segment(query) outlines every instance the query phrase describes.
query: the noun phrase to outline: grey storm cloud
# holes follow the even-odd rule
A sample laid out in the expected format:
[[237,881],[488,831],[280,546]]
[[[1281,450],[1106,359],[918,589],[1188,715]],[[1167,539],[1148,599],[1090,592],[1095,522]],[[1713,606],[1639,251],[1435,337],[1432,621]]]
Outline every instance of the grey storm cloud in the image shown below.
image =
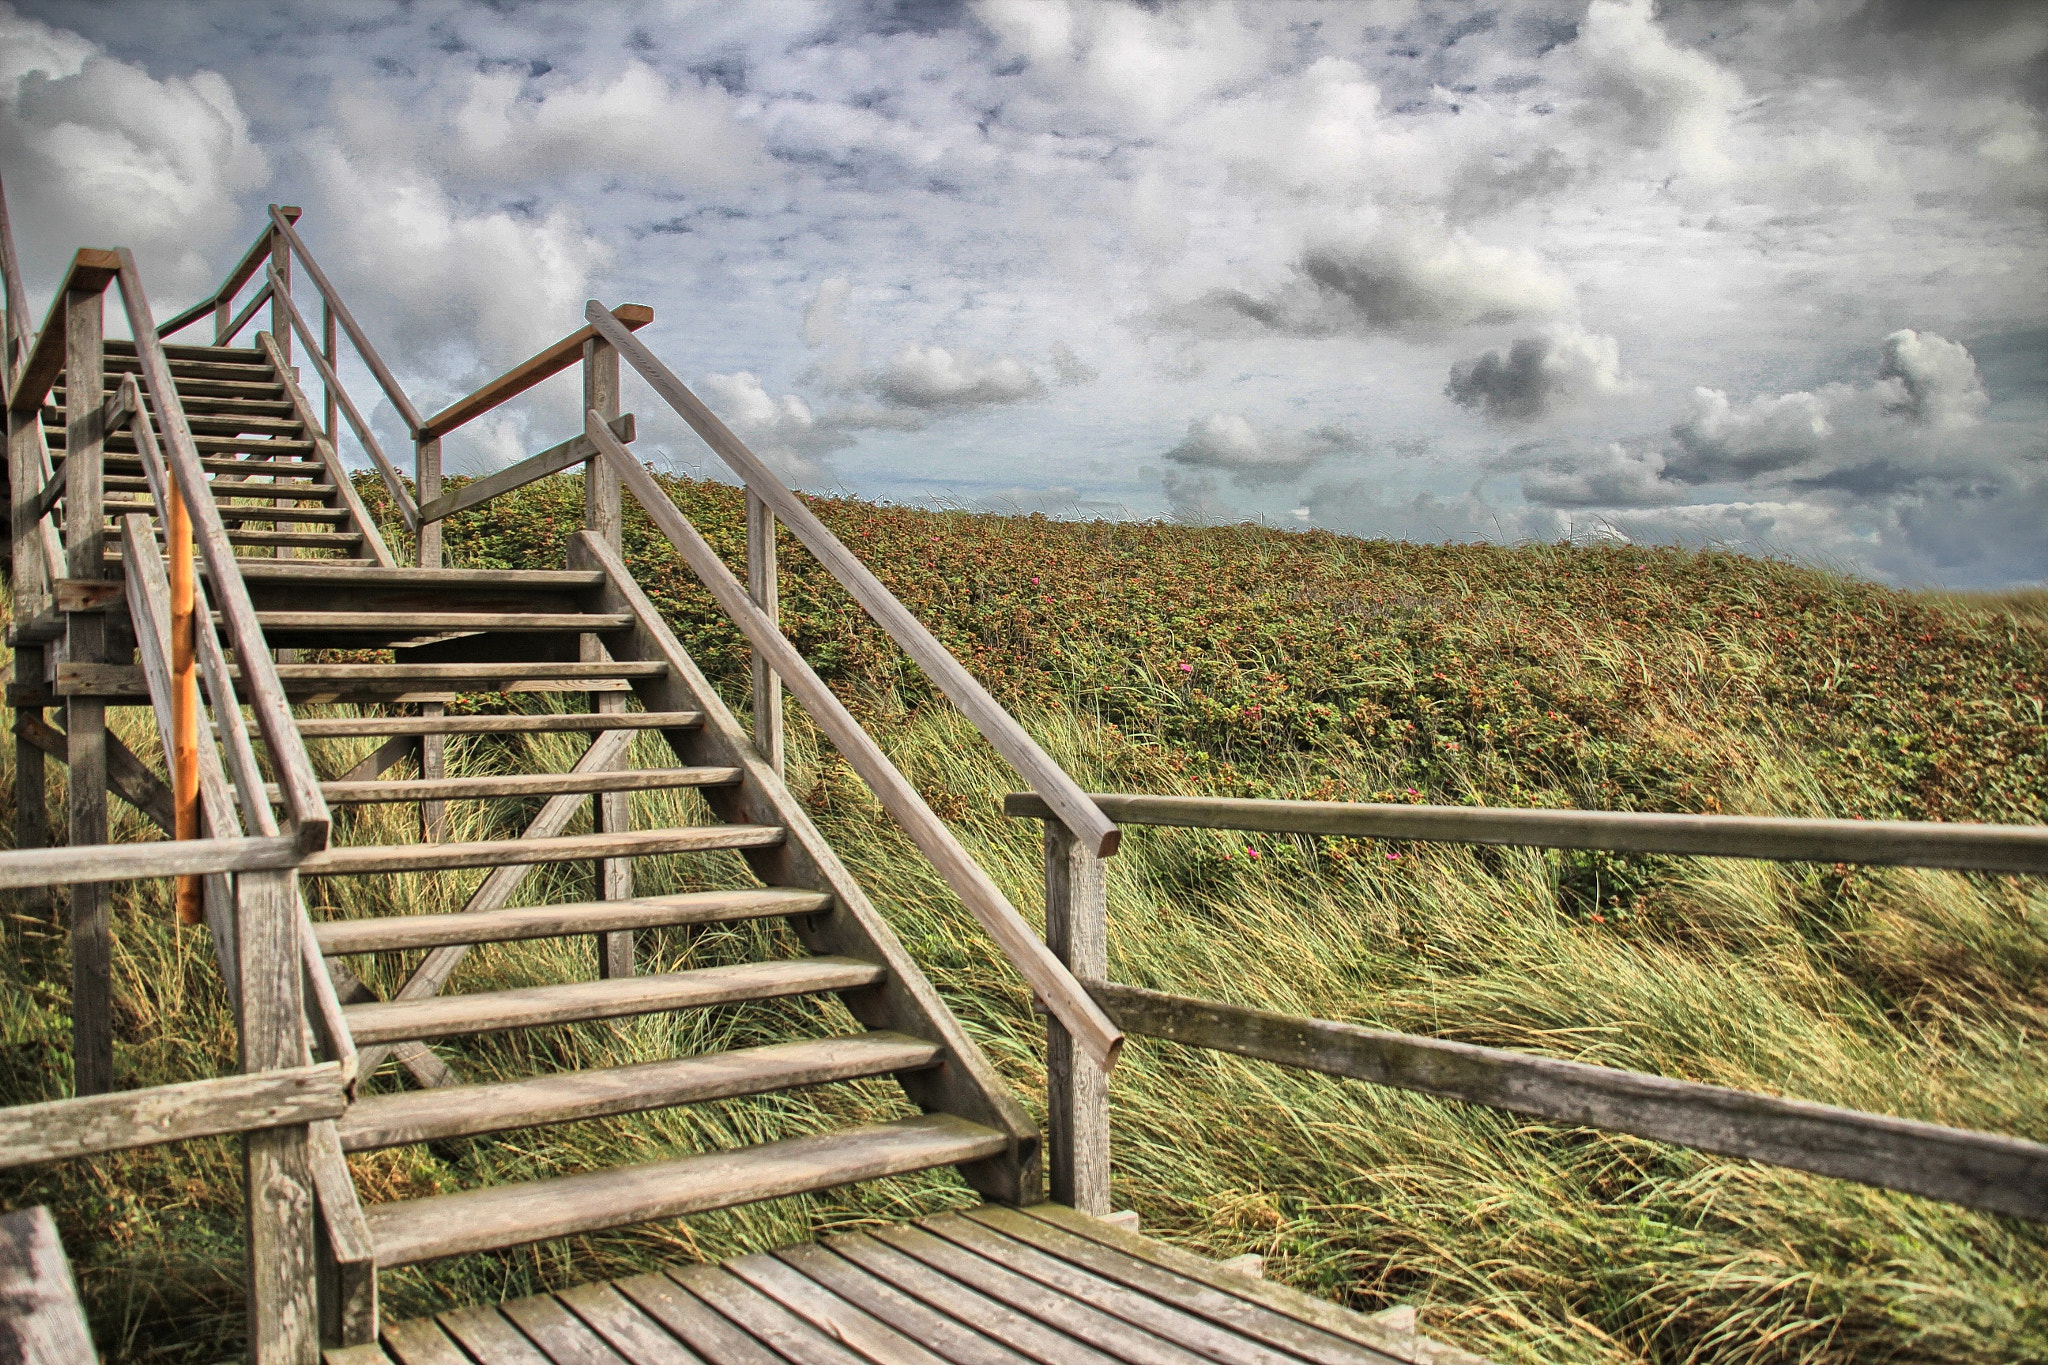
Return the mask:
[[1330,456],[1364,449],[1364,443],[1357,435],[1333,423],[1298,433],[1288,433],[1260,427],[1235,414],[1218,414],[1191,422],[1181,442],[1163,454],[1164,459],[1186,467],[1227,472],[1243,487],[1289,482]]
[[1480,411],[1489,420],[1506,423],[1532,421],[1591,396],[1618,391],[1621,386],[1618,345],[1613,339],[1560,328],[1547,335],[1515,340],[1506,353],[1492,349],[1477,357],[1454,363],[1444,393],[1460,406]]

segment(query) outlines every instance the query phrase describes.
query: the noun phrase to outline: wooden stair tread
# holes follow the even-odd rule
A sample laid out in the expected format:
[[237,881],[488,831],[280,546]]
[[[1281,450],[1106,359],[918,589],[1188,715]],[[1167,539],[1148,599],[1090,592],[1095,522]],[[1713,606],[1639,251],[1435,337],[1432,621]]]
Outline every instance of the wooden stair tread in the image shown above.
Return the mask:
[[792,1088],[923,1069],[940,1063],[944,1051],[937,1044],[895,1033],[877,1032],[776,1044],[700,1056],[666,1059],[621,1067],[544,1075],[521,1080],[367,1096],[358,1100],[336,1124],[344,1150],[355,1151],[604,1117]]
[[777,888],[758,888],[578,902],[495,910],[315,922],[312,929],[323,954],[330,956],[596,933],[632,929],[805,914],[829,909],[833,902],[829,893]]
[[277,664],[277,674],[283,682],[363,682],[376,681],[456,683],[514,677],[535,680],[593,680],[635,678],[659,678],[667,673],[667,664],[658,661],[612,662],[483,662],[467,663]]
[[[258,623],[265,628],[387,632],[393,630],[410,630],[420,634],[463,631],[563,631],[598,632],[624,629],[631,625],[631,615],[620,613],[440,612],[426,613],[358,611],[272,611],[258,609]],[[282,518],[292,514],[282,509],[278,514]]]
[[301,561],[280,560],[244,566],[243,578],[252,584],[299,580],[333,581],[348,587],[525,588],[552,592],[597,589],[605,582],[602,572],[570,570],[466,569],[433,569],[368,565],[347,568],[345,575],[335,576],[327,566]]
[[298,865],[301,875],[353,875],[534,864],[604,858],[622,858],[774,846],[784,841],[784,829],[774,826],[733,824],[648,831],[634,831],[507,840],[329,848],[309,856]]
[[358,1045],[471,1035],[513,1029],[548,1026],[864,987],[879,983],[888,975],[882,967],[848,958],[810,957],[798,959],[743,963],[684,972],[638,976],[410,1000],[385,1001],[346,1006],[342,1012]]
[[1008,1139],[1001,1132],[949,1115],[933,1114],[700,1156],[366,1208],[379,1267],[413,1263],[478,1250],[515,1245],[700,1212],[991,1157],[1007,1149]]
[[[516,774],[498,777],[423,780],[337,781],[320,783],[323,797],[331,804],[367,804],[435,800],[487,799],[582,793],[649,791],[729,785],[740,782],[741,770],[736,767],[650,768],[605,772]],[[277,787],[272,783],[267,789],[273,801],[280,799]]]
[[302,738],[359,737],[435,734],[485,734],[587,732],[628,729],[689,729],[702,724],[702,713],[695,711],[667,712],[586,713],[525,715],[479,715],[428,717],[311,718],[297,722]]

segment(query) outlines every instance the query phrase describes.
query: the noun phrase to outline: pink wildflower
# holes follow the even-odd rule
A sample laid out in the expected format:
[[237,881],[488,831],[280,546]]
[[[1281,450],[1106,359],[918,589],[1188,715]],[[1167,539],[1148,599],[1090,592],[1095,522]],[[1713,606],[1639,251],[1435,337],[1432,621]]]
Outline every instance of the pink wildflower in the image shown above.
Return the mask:
[[1178,666],[1181,671],[1191,673],[1194,671],[1192,664],[1185,662],[1181,662]]

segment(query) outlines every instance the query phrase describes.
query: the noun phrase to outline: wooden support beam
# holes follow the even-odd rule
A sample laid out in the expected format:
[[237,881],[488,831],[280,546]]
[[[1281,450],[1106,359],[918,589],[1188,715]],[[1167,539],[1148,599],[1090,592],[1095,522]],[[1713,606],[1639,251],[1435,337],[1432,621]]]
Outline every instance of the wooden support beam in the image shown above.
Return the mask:
[[[115,736],[109,734],[107,741],[108,775],[112,790],[147,817],[166,834],[172,833],[174,825],[171,789]],[[66,739],[62,731],[34,712],[24,711],[17,715],[15,729],[16,735],[44,755],[64,760],[68,754]]]
[[57,1229],[47,1209],[40,1205],[0,1215],[0,1344],[0,1359],[31,1365],[95,1365],[98,1358]]
[[[745,496],[747,519],[747,592],[764,616],[779,628],[780,619],[775,513],[750,489]],[[756,651],[752,659],[752,715],[755,746],[778,779],[784,775],[783,690],[780,678],[766,659]]]
[[[107,277],[98,276],[92,289],[71,288],[64,294],[66,470],[65,523],[66,575],[74,580],[104,578],[105,541],[102,455],[104,442],[103,294]],[[71,892],[70,923],[74,1090],[77,1095],[98,1094],[113,1089],[111,898],[105,882],[75,885]],[[76,848],[108,842],[106,706],[98,697],[71,696],[66,699],[68,842]],[[87,668],[106,665],[106,618],[101,612],[76,612],[66,616],[66,665]]]
[[339,1118],[348,1104],[342,1068],[333,1062],[258,1073],[242,1074],[87,1097],[0,1108],[0,1169],[206,1137]]
[[[1047,1016],[1048,1168],[1052,1200],[1100,1217],[1112,1211],[1107,1077],[1057,1018]],[[1044,826],[1045,921],[1047,946],[1068,969],[1085,982],[1107,977],[1105,861],[1079,842],[1062,822],[1048,819]]]
[[1109,983],[1089,983],[1096,998],[1128,1032],[1524,1114],[1572,1126],[1593,1127],[1887,1188],[2035,1221],[2048,1221],[2048,1146],[2018,1139],[1627,1071],[1272,1012]]

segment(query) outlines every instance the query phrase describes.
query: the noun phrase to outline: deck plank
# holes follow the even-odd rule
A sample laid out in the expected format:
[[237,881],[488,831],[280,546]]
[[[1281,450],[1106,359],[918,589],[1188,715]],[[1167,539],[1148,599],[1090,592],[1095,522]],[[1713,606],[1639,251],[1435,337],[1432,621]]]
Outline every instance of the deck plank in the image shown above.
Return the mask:
[[401,1365],[471,1365],[470,1360],[433,1319],[427,1318],[386,1326],[380,1334],[382,1344],[389,1355]]
[[1032,1365],[1031,1359],[994,1338],[931,1307],[834,1252],[814,1244],[780,1249],[772,1254],[808,1279],[923,1344],[953,1365]]
[[984,1329],[1040,1365],[1117,1365],[1117,1359],[988,1297],[971,1287],[863,1233],[827,1238],[826,1248],[856,1267],[956,1321]]
[[1306,1359],[1289,1351],[1279,1350],[1043,1252],[993,1229],[954,1214],[920,1220],[919,1227],[1078,1302],[1088,1303],[1127,1322],[1224,1365],[1306,1365]]
[[987,1296],[1080,1339],[1128,1365],[1209,1365],[1208,1359],[1089,1305],[1075,1300],[919,1227],[902,1227],[878,1230],[873,1236]]
[[624,1359],[588,1326],[549,1295],[538,1295],[502,1304],[499,1311],[520,1329],[556,1365],[627,1365]]
[[673,1334],[617,1292],[611,1284],[597,1283],[562,1291],[557,1297],[633,1365],[706,1365],[702,1356],[676,1339]]
[[546,1356],[493,1307],[473,1307],[440,1314],[438,1320],[444,1328],[481,1365],[551,1365]]
[[669,1276],[760,1342],[796,1365],[868,1365],[862,1359],[719,1266],[696,1266],[669,1270]]
[[672,1280],[660,1274],[648,1274],[617,1282],[614,1287],[672,1334],[698,1352],[711,1365],[784,1365],[788,1364]]
[[940,1356],[777,1259],[767,1255],[749,1255],[727,1261],[723,1268],[811,1325],[869,1359],[899,1365],[949,1365]]
[[1393,1365],[1395,1357],[1324,1331],[1294,1318],[1112,1249],[1015,1210],[984,1207],[967,1212],[966,1218],[1140,1293],[1322,1365]]

